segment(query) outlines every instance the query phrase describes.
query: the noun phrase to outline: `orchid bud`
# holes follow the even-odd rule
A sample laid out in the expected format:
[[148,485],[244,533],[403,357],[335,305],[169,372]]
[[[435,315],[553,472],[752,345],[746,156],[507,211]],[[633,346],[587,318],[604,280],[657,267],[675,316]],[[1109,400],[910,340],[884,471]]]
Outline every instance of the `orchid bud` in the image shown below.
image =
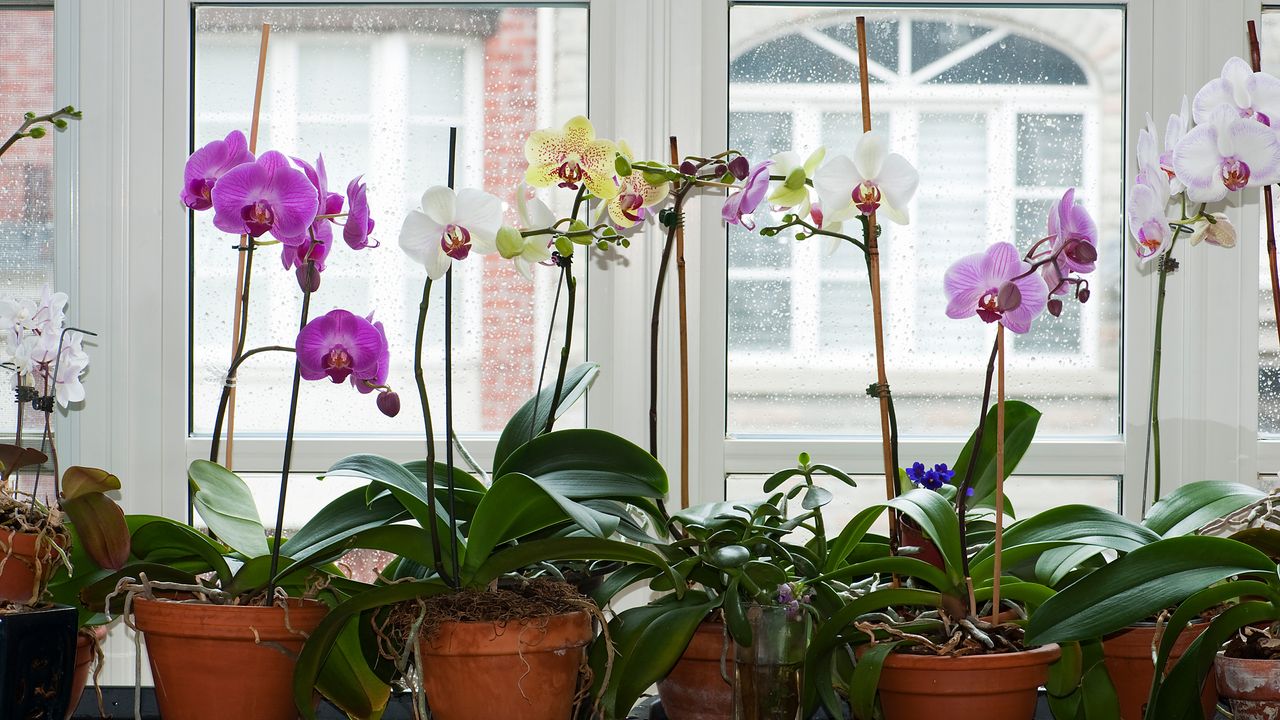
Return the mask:
[[303,292],[310,293],[314,293],[319,289],[321,282],[321,273],[312,263],[307,262],[297,268],[296,273],[298,283]]
[[1074,241],[1068,245],[1065,251],[1066,255],[1074,261],[1078,263],[1090,263],[1096,261],[1097,257],[1097,252],[1095,247],[1087,242],[1079,241]]
[[1047,308],[1050,314],[1055,317],[1060,317],[1063,309],[1063,302],[1059,299],[1055,298],[1049,300],[1047,304]]
[[400,410],[401,404],[398,394],[393,391],[389,390],[377,393],[376,403],[379,410],[388,417],[396,417]]
[[696,174],[697,168],[693,162],[689,160],[686,160],[679,165],[679,170],[682,174],[691,176]]
[[711,169],[711,174],[715,176],[723,176],[727,173],[727,168],[725,164],[721,162],[714,165]]
[[628,158],[624,155],[620,153],[615,157],[615,172],[621,177],[626,177],[632,175],[632,167]]
[[648,171],[642,171],[642,177],[648,185],[658,186],[668,181],[670,179],[665,175],[660,173]]
[[505,259],[511,259],[520,255],[524,248],[524,239],[519,230],[513,227],[504,225],[499,230],[496,236],[496,244],[499,254]]
[[745,156],[737,156],[728,162],[728,170],[737,180],[745,180],[750,171],[750,164],[748,160]]
[[37,139],[44,137],[47,131],[42,127],[38,126],[32,128],[27,132],[28,136],[32,138]]
[[1091,295],[1091,292],[1088,287],[1081,287],[1077,293],[1077,298],[1082,304],[1087,302]]
[[1021,291],[1015,283],[1011,282],[1005,282],[999,289],[997,297],[997,303],[999,308],[1003,311],[1010,311],[1019,307],[1021,303]]
[[573,244],[568,237],[562,235],[555,238],[554,245],[557,251],[563,256],[572,256],[573,252]]

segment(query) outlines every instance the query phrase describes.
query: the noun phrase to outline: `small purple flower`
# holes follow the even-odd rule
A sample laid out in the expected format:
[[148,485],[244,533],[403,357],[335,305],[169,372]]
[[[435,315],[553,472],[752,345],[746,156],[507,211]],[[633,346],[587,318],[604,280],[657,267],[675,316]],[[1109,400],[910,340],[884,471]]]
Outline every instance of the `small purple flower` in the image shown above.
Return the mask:
[[299,332],[295,345],[302,378],[309,380],[317,380],[327,377],[335,384],[351,379],[376,379],[380,364],[389,353],[385,334],[368,320],[341,309],[337,309],[311,321]]
[[935,464],[931,470],[920,462],[916,462],[910,467],[905,469],[905,474],[912,483],[919,487],[934,491],[938,491],[953,479],[955,473],[945,463]]
[[808,591],[802,582],[796,581],[778,585],[777,590],[776,601],[779,606],[786,608],[786,615],[789,620],[796,620],[802,614],[802,605],[810,603],[812,599],[812,593]]
[[976,315],[986,323],[999,322],[1013,332],[1022,333],[1029,331],[1032,322],[1045,308],[1048,298],[1048,288],[1043,278],[1030,272],[1030,264],[1021,259],[1016,248],[1006,241],[990,245],[985,252],[972,254],[956,261],[946,272],[943,284],[949,299],[946,315],[954,319],[965,319]]
[[770,179],[768,170],[772,164],[773,160],[766,160],[753,167],[744,181],[741,191],[727,198],[722,210],[722,218],[729,224],[740,225],[749,230],[755,230],[755,222],[744,219],[744,215],[749,215],[754,212],[763,200],[768,191]]
[[215,140],[195,151],[187,161],[184,171],[184,185],[181,195],[182,202],[191,209],[204,210],[213,206],[212,192],[218,180],[228,172],[241,164],[254,162],[254,154],[248,151],[247,141],[243,133],[237,130],[228,134],[224,140]]
[[236,166],[219,179],[212,193],[215,226],[225,232],[259,237],[269,232],[278,240],[291,245],[301,244],[306,239],[306,231],[315,219],[319,205],[317,190],[304,173],[292,166],[284,155],[270,150],[254,161]]
[[1051,208],[1047,222],[1047,233],[1050,238],[1048,246],[1051,253],[1062,250],[1055,262],[1047,264],[1042,268],[1042,273],[1051,294],[1067,294],[1068,286],[1064,279],[1072,273],[1083,274],[1092,272],[1096,268],[1097,250],[1097,226],[1085,208],[1074,203],[1075,188],[1068,188],[1057,205]]
[[367,198],[367,187],[362,181],[362,176],[358,176],[349,182],[347,189],[348,214],[343,230],[343,239],[352,249],[357,250],[369,247],[377,247],[378,243],[369,237],[375,226],[375,222],[370,216],[370,209]]

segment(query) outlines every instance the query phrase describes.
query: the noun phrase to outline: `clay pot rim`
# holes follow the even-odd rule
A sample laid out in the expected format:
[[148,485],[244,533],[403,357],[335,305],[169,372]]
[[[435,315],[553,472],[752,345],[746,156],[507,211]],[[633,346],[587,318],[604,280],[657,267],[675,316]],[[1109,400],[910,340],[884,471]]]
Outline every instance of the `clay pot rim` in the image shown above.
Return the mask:
[[441,623],[439,627],[452,626],[459,626],[471,628],[488,625],[508,626],[515,624],[544,619],[565,619],[575,616],[586,616],[590,618],[592,614],[584,610],[574,610],[568,612],[519,618],[510,618],[503,620],[484,620],[476,621],[448,620]]
[[290,597],[289,627],[285,626],[283,609],[277,605],[268,606],[222,605],[136,597],[133,601],[133,624],[145,635],[184,638],[219,639],[255,642],[255,632],[259,641],[303,642],[309,632],[315,628],[331,609],[317,600]]
[[1280,658],[1270,659],[1248,658],[1241,658],[1231,657],[1226,654],[1225,650],[1219,650],[1215,657],[1215,662],[1219,662],[1226,661],[1234,664],[1259,666],[1280,664]]
[[1061,647],[1055,643],[1031,649],[1009,653],[967,655],[959,657],[931,655],[918,655],[894,652],[889,654],[885,661],[885,667],[892,667],[900,669],[934,670],[945,669],[938,666],[948,665],[955,670],[993,669],[1012,668],[1036,665],[1052,661],[1061,655]]

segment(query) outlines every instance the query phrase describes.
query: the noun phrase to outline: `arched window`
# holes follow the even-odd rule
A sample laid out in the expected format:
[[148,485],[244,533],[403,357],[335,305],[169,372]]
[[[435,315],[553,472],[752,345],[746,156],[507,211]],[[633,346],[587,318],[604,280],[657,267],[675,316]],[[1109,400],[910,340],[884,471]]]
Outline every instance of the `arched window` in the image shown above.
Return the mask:
[[[1072,185],[1102,226],[1103,258],[1089,305],[1070,307],[1062,318],[1040,321],[1030,334],[1012,339],[1010,354],[1027,399],[1047,410],[1042,433],[1113,435],[1119,427],[1120,228],[1122,25],[1090,18],[1091,10],[1035,11],[1036,26],[1023,24],[1017,10],[897,11],[868,17],[868,50],[874,126],[890,133],[893,148],[920,169],[921,183],[907,227],[883,223],[882,260],[890,377],[906,433],[937,435],[971,428],[968,408],[990,344],[972,325],[947,321],[941,279],[949,263],[999,240],[1025,248],[1044,235],[1048,208]],[[864,258],[852,247],[827,256],[820,243],[734,231],[729,241],[729,432],[867,433],[875,428],[875,404],[856,399],[874,378],[873,343]],[[730,144],[755,159],[792,148],[850,154],[861,131],[853,12],[775,7],[735,8],[730,67]],[[1063,42],[1062,18],[1094,30]],[[1050,368],[1063,381],[1048,389],[1032,379]]]

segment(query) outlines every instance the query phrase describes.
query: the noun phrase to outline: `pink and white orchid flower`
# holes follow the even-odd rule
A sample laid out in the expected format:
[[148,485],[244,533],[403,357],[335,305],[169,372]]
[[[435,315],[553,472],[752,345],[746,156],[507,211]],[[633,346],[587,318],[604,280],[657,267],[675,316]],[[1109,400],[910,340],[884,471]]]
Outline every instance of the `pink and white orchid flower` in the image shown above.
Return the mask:
[[1237,242],[1237,232],[1227,215],[1221,212],[1212,213],[1213,222],[1202,220],[1193,225],[1193,231],[1189,239],[1189,243],[1194,246],[1203,241],[1210,244],[1225,248],[1234,248]]
[[814,184],[824,211],[834,221],[879,212],[893,222],[904,225],[909,223],[908,206],[919,184],[919,173],[902,155],[889,152],[887,135],[881,131],[875,130],[864,134],[859,140],[852,159],[839,154],[817,171],[814,178]]
[[424,265],[430,279],[435,280],[443,276],[454,260],[463,260],[473,251],[483,255],[496,251],[495,238],[502,221],[502,202],[492,195],[476,189],[466,188],[457,191],[441,186],[433,186],[423,194],[420,208],[412,210],[405,218],[400,234],[400,248],[412,259]]
[[1126,213],[1129,230],[1136,242],[1135,250],[1140,260],[1144,264],[1167,250],[1172,238],[1171,220],[1167,215],[1168,198],[1160,195],[1159,191],[1144,183],[1136,183],[1130,192],[1126,208]]
[[1175,174],[1186,187],[1187,199],[1200,203],[1221,201],[1230,192],[1248,187],[1265,186],[1280,181],[1280,139],[1272,129],[1256,121],[1239,117],[1233,109],[1222,107],[1205,122],[1192,129],[1178,145],[1172,158]]
[[1193,117],[1197,123],[1207,123],[1222,106],[1230,107],[1239,118],[1252,118],[1266,126],[1271,126],[1274,120],[1280,121],[1280,79],[1263,72],[1254,72],[1246,61],[1238,57],[1232,57],[1225,63],[1220,77],[1209,81],[1197,93],[1193,102]]
[[612,141],[596,138],[593,124],[584,116],[576,116],[565,123],[562,130],[540,129],[531,133],[525,143],[525,154],[529,164],[525,177],[527,183],[534,187],[546,187],[554,185],[576,190],[580,182],[594,195],[606,201],[618,196],[620,188],[616,170],[617,147]]
[[[1179,113],[1170,115],[1166,125],[1163,149],[1159,156],[1159,164],[1169,178],[1170,190],[1171,195],[1177,195],[1185,190],[1184,184],[1178,179],[1174,170],[1172,160],[1175,149],[1189,130],[1191,119],[1189,113],[1188,99],[1184,94],[1181,104]],[[1149,118],[1148,125],[1152,124]]]

